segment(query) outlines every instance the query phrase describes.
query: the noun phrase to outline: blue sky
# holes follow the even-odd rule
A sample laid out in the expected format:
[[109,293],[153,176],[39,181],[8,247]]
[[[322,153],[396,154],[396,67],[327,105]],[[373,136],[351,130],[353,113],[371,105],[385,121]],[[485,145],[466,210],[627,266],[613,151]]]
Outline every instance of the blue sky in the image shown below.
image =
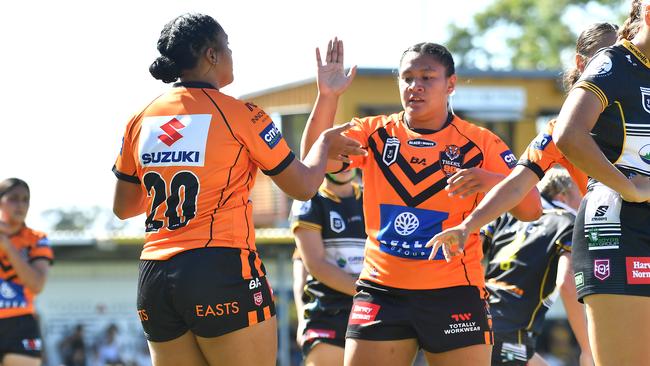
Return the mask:
[[44,225],[40,212],[57,207],[111,207],[115,178],[111,171],[119,147],[125,124],[131,115],[168,87],[150,76],[147,68],[157,55],[155,45],[162,26],[176,15],[186,12],[201,12],[214,16],[228,33],[234,61],[235,82],[222,91],[236,96],[315,76],[314,47],[326,45],[328,39],[336,35],[345,40],[346,64],[364,67],[395,67],[403,50],[410,45],[422,41],[445,42],[447,23],[467,24],[472,14],[490,1],[484,0],[463,0],[447,2],[428,0],[372,1],[331,0],[326,2],[283,0],[270,1],[124,0],[105,1],[0,1],[0,13],[5,15],[0,25],[3,47],[0,66],[4,73],[4,86],[0,91],[3,108],[2,135],[0,142],[0,179],[13,176],[25,179],[32,187],[32,205],[27,222],[38,229]]

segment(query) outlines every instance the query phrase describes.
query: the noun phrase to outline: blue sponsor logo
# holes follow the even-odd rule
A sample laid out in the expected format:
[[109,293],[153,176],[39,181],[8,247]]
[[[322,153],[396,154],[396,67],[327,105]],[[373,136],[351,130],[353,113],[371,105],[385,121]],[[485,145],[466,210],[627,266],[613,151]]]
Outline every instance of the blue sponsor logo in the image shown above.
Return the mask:
[[503,160],[510,169],[514,168],[517,164],[517,159],[515,155],[509,150],[503,151],[500,155]]
[[[401,206],[385,204],[380,204],[380,230],[377,236],[380,246],[380,250],[391,255],[404,258],[415,259],[427,259],[431,252],[431,248],[424,247],[431,238],[442,230],[442,222],[448,218],[448,213],[444,212]],[[444,258],[441,250],[439,250],[434,259],[439,260]]]
[[5,281],[0,278],[0,309],[13,308],[23,308],[27,307],[27,303],[24,292],[24,287],[15,283],[9,281]]
[[164,152],[145,153],[141,156],[143,165],[154,163],[195,163],[199,162],[199,151],[162,151]]
[[644,145],[639,151],[639,155],[643,162],[647,163],[645,164],[650,164],[650,144],[646,144],[648,145]]
[[281,131],[277,128],[272,121],[259,135],[264,141],[271,150],[278,144],[282,137]]
[[539,134],[532,143],[532,147],[537,150],[541,150],[543,151],[549,144],[552,140],[552,136],[548,134],[542,133],[544,134]]

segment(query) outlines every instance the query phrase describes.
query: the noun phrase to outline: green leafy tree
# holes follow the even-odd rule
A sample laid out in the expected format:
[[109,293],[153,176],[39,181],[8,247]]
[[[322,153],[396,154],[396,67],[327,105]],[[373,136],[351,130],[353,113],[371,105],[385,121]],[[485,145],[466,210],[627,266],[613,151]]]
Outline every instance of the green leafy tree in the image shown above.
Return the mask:
[[[538,69],[560,69],[562,65],[562,54],[575,48],[576,33],[571,29],[571,25],[588,17],[592,22],[621,20],[630,0],[496,0],[474,15],[473,20],[467,27],[449,25],[450,37],[446,44],[455,56],[459,66],[464,68],[533,70]],[[611,16],[607,19],[589,17],[589,11],[595,8],[603,9]]]

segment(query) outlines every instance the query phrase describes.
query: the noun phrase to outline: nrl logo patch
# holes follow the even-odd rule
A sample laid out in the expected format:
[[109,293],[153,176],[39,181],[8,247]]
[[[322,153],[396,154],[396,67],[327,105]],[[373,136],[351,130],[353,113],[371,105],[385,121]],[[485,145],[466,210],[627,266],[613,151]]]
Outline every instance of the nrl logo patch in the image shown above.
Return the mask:
[[646,112],[650,113],[650,88],[648,88],[640,87],[640,89],[642,97],[642,103],[643,107]]
[[382,161],[388,166],[392,164],[397,160],[397,156],[399,152],[400,140],[394,137],[389,137],[386,141],[383,151],[382,157]]

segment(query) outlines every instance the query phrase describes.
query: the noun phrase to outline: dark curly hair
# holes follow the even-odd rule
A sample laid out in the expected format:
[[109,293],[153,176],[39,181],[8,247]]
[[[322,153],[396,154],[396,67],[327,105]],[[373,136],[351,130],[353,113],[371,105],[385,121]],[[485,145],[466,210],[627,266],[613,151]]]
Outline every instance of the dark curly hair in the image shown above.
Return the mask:
[[217,50],[221,50],[226,46],[218,43],[218,36],[224,31],[217,21],[208,15],[188,13],[178,16],[164,26],[157,43],[157,48],[161,55],[150,65],[149,70],[153,77],[166,83],[175,82],[181,75],[183,70],[191,69],[195,67],[201,54],[207,47],[215,45]]
[[[601,40],[608,35],[616,35],[618,30],[618,26],[611,23],[603,22],[601,23],[594,23],[580,33],[576,43],[576,53],[587,60],[592,57],[601,46],[602,44]],[[564,73],[563,84],[566,91],[569,91],[581,75],[581,71],[575,66]]]
[[400,59],[400,65],[405,55],[409,52],[415,52],[422,55],[424,54],[432,56],[435,60],[441,63],[446,69],[446,76],[448,77],[455,74],[455,64],[452,56],[450,52],[443,46],[439,44],[426,42],[422,42],[414,45],[406,49],[403,53]]
[[618,38],[623,39],[630,40],[634,38],[638,32],[641,26],[642,8],[644,1],[642,0],[633,0],[631,5],[631,9],[629,15],[619,32]]

